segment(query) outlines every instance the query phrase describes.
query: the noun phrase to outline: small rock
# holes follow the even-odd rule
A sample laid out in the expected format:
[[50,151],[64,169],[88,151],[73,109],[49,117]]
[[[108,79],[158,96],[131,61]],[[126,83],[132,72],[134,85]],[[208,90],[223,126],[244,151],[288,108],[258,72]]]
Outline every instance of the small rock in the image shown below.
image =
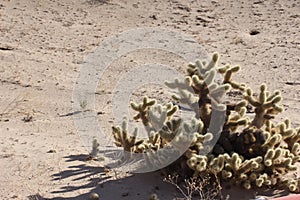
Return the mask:
[[31,122],[33,120],[33,116],[28,115],[26,116],[22,119],[22,121],[27,122]]
[[47,152],[48,153],[56,153],[56,150],[52,149]]
[[152,15],[149,17],[155,20],[157,20],[157,16],[156,15]]
[[99,200],[100,197],[97,193],[93,192],[89,195],[89,199],[87,200]]
[[260,33],[258,30],[252,29],[254,30],[251,30],[249,34],[252,35],[256,35]]
[[124,197],[129,195],[129,192],[123,192],[121,195]]

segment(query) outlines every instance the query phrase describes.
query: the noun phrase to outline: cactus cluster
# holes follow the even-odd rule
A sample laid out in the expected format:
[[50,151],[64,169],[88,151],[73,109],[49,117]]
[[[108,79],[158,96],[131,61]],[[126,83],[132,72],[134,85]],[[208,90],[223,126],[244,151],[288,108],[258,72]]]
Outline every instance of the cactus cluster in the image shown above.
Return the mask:
[[[121,126],[113,127],[113,133],[116,145],[129,152],[140,153],[145,156],[151,165],[165,160],[151,160],[151,152],[155,152],[165,148],[173,141],[172,145],[190,144],[179,160],[185,162],[179,166],[186,167],[193,172],[194,177],[207,173],[217,174],[221,181],[226,181],[240,185],[247,189],[258,187],[285,186],[292,192],[300,192],[300,179],[282,176],[289,172],[297,170],[296,164],[300,162],[300,128],[292,128],[290,120],[287,119],[277,125],[273,120],[276,115],[284,110],[280,103],[282,98],[280,91],[270,92],[265,84],[261,84],[259,93],[255,94],[252,89],[245,84],[233,81],[233,75],[240,70],[239,66],[224,65],[226,66],[218,66],[219,54],[214,52],[210,61],[197,61],[193,64],[188,64],[187,75],[184,80],[176,79],[172,82],[165,83],[168,87],[177,91],[173,96],[174,100],[189,107],[194,114],[194,119],[186,121],[175,114],[181,111],[176,104],[170,103],[166,105],[159,105],[155,99],[144,98],[142,104],[131,103],[131,107],[139,113],[133,119],[142,122],[148,133],[148,139],[137,139],[138,133],[136,128],[130,137],[128,131],[126,119]],[[241,94],[239,100],[225,101],[225,95],[234,92]],[[210,125],[222,122],[220,131]],[[159,158],[169,157],[166,155]],[[209,143],[214,140],[214,143]]]

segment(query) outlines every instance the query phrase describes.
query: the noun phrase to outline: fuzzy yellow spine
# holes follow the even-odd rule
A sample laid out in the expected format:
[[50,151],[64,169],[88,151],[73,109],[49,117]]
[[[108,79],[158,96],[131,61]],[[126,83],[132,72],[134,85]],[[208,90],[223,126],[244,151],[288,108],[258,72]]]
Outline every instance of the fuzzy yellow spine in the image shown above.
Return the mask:
[[275,164],[279,164],[281,162],[280,159],[283,154],[284,150],[280,148],[275,148],[277,149],[268,149],[268,150],[264,157],[264,163],[266,167],[270,167]]
[[223,84],[219,85],[215,79],[216,79],[216,75],[217,73],[215,69],[211,69],[211,70],[206,72],[203,77],[203,81],[198,75],[193,75],[191,78],[192,83],[192,87],[197,95],[198,93],[200,102],[205,103],[209,103],[209,101],[211,101],[210,103],[213,107],[214,109],[219,110],[225,110],[225,106],[221,103],[222,98],[229,89],[231,88],[229,84]]
[[211,140],[213,137],[214,136],[210,133],[208,133],[204,135],[197,133],[195,133],[192,140],[191,139],[191,143],[190,148],[191,148],[196,151],[198,152],[196,153],[198,153],[205,149],[204,143]]
[[262,146],[263,147],[273,148],[274,146],[280,144],[282,140],[282,136],[279,134],[275,134],[272,136],[270,136]]
[[152,128],[157,131],[161,129],[164,125],[166,121],[170,119],[175,112],[177,112],[178,108],[177,104],[175,107],[172,103],[169,103],[165,106],[163,106],[159,104],[156,105],[151,107],[148,111],[148,126],[150,122]]
[[146,141],[141,142],[143,143],[138,143],[138,144],[134,146],[133,151],[135,153],[145,153],[148,149],[155,150],[155,151],[159,149],[161,147],[160,143],[160,139],[161,139],[159,134],[155,133],[150,133],[149,139]]
[[284,140],[293,136],[293,134],[294,136],[296,132],[295,130],[291,128],[291,123],[289,119],[285,119],[283,123],[281,123],[276,127],[279,129],[279,133],[282,135],[282,139]]
[[300,155],[300,143],[295,143],[292,148],[291,153],[295,156],[296,156]]
[[254,171],[258,169],[259,167],[260,162],[261,164],[262,158],[263,157],[258,157],[256,158],[255,158],[248,160],[243,161],[239,168],[238,167],[237,173],[243,173],[245,174],[251,171]]
[[114,139],[115,139],[115,144],[119,147],[123,147],[125,151],[130,152],[132,152],[134,146],[137,146],[143,143],[145,141],[141,140],[137,141],[136,139],[138,130],[137,129],[136,127],[134,130],[132,136],[129,136],[128,133],[128,120],[125,116],[124,119],[122,123],[122,127],[112,127]]
[[251,181],[249,180],[245,180],[243,184],[243,187],[248,190],[252,189],[251,188]]
[[[182,123],[182,127],[179,128],[172,142],[172,144],[175,148],[179,149],[183,149],[186,147],[184,146],[195,144],[201,137],[198,131],[202,131],[203,124],[201,120],[193,119]],[[212,134],[210,133],[206,133],[208,134],[203,135],[203,143],[212,139]]]
[[160,139],[160,135],[157,133],[153,133],[155,134],[150,135],[148,142],[152,145],[156,145],[159,141]]
[[249,180],[252,182],[256,181],[257,177],[258,179],[258,174],[254,172],[252,172],[249,176]]
[[242,163],[242,159],[237,153],[233,153],[231,157],[230,157],[226,155],[225,157],[226,163],[225,165],[226,169],[229,169],[233,171],[234,172],[236,172],[240,167]]
[[281,183],[287,186],[290,191],[293,192],[300,192],[300,180],[298,180],[291,178],[286,178],[282,179]]
[[296,143],[300,143],[300,126],[291,137],[287,139],[286,140],[287,143],[290,148],[293,147],[294,144]]
[[220,154],[222,155],[220,155],[217,157],[211,160],[209,164],[209,168],[213,170],[214,172],[218,173],[222,171],[224,167],[224,164],[225,160],[224,155]]
[[291,158],[285,158],[281,160],[283,161],[282,162],[277,164],[274,164],[274,168],[284,169],[289,171],[293,171],[297,170],[297,166],[295,165],[293,165],[293,159]]
[[[209,61],[198,61],[188,66],[188,76],[183,80],[176,79],[170,83],[166,83],[167,86],[178,91],[173,98],[183,104],[187,104],[191,109],[196,111],[196,120],[187,122],[180,118],[173,118],[178,108],[172,104],[165,106],[158,105],[154,99],[144,98],[142,104],[131,103],[131,107],[139,113],[133,119],[141,119],[144,125],[150,128],[148,140],[137,140],[137,129],[129,136],[127,123],[123,122],[122,127],[112,127],[116,145],[123,147],[126,151],[140,153],[145,157],[146,162],[149,167],[162,166],[174,154],[180,156],[179,152],[175,151],[170,153],[163,150],[172,142],[173,147],[181,150],[183,142],[191,146],[184,150],[184,154],[180,159],[185,159],[187,166],[194,171],[194,178],[203,173],[215,173],[224,180],[232,181],[248,189],[254,186],[261,187],[283,183],[293,192],[299,191],[300,181],[291,179],[281,179],[287,172],[295,171],[300,160],[300,128],[292,129],[290,120],[285,120],[281,123],[275,124],[271,120],[284,109],[280,106],[281,94],[277,91],[270,93],[265,84],[261,84],[259,94],[255,95],[251,89],[233,80],[233,75],[239,71],[241,67],[227,65],[222,67],[218,66],[219,55],[215,52]],[[206,145],[215,137],[208,131],[213,108],[219,111],[226,111],[226,121],[218,144],[223,150],[216,153],[215,149],[210,153],[204,155],[200,154],[210,145]],[[227,102],[223,103],[222,98],[231,88],[243,92],[243,100],[237,103]],[[252,107],[256,110],[253,119],[247,118],[247,110]],[[218,73],[224,77],[220,82],[217,78]]]
[[222,179],[225,180],[232,178],[233,175],[231,171],[225,170],[223,169],[221,173]]
[[228,122],[227,122],[226,126],[233,132],[235,132],[238,128],[240,126],[247,126],[245,125],[249,124],[249,118],[245,116],[247,110],[246,105],[247,107],[247,103],[244,99],[243,101],[239,102],[235,105],[234,106],[234,110],[233,110],[236,114],[232,116],[229,116]]
[[166,122],[166,126],[165,124],[158,132],[160,136],[165,142],[169,142],[174,139],[175,136],[180,133],[180,127],[182,123],[182,121],[179,117],[179,119],[173,119],[169,121]]
[[272,181],[270,177],[265,173],[264,173],[260,175],[259,175],[255,182],[256,186],[258,187],[262,187],[264,185],[268,186],[272,185]]
[[185,80],[181,81],[179,79],[175,79],[174,82],[165,82],[165,85],[170,88],[172,89],[176,89],[178,90],[178,94],[173,94],[172,97],[175,100],[180,102],[181,103],[186,105],[192,109],[192,110],[197,111],[198,109],[198,104],[197,106],[198,98],[199,97],[196,97],[191,86],[192,82],[191,78],[190,77],[186,77]]
[[235,73],[239,71],[240,70],[240,66],[233,66],[233,67],[229,65],[225,65],[225,66],[220,67],[217,69],[219,73],[224,74],[224,78],[223,83],[226,84],[230,84],[232,88],[237,89],[241,91],[245,91],[245,84],[236,82],[232,80],[233,73]]
[[198,75],[201,80],[205,79],[203,77],[206,72],[214,68],[216,68],[217,63],[219,59],[219,54],[217,53],[213,53],[212,58],[208,64],[206,61],[202,61],[196,60],[196,62],[194,64],[190,63],[187,70],[189,76]]
[[198,155],[196,154],[192,154],[190,158],[187,160],[187,164],[189,167],[190,168],[194,170],[197,175],[199,173],[206,170],[207,168],[207,162],[208,158],[205,156]]
[[149,99],[148,97],[144,97],[143,100],[143,101],[141,104],[137,104],[133,102],[130,104],[133,110],[139,112],[135,117],[134,115],[134,119],[137,120],[140,118],[145,126],[147,126],[149,124],[149,120],[148,113],[149,108],[155,104],[156,104],[156,100],[154,99]]
[[222,103],[222,98],[227,91],[231,88],[230,84],[218,84],[216,80],[217,68],[217,64],[219,56],[215,53],[212,57],[211,61],[207,63],[198,61],[194,65],[190,64],[189,71],[190,76],[187,78],[188,82],[191,82],[191,85],[194,91],[198,96],[199,114],[205,125],[205,128],[209,126],[211,115],[212,109],[220,111],[225,111],[227,106]]
[[293,192],[297,192],[295,191],[299,190],[299,186],[297,180],[290,180],[287,185],[290,191]]
[[[180,140],[177,142],[183,142],[181,143],[189,142],[190,144],[197,141],[198,140],[199,132],[201,133],[203,126],[203,125],[202,121],[194,118],[190,121],[185,121],[187,122],[182,123],[182,128],[180,129],[181,131],[176,140]],[[208,135],[210,134],[206,134],[206,138]],[[205,140],[205,135],[204,138]]]
[[273,95],[270,95],[265,84],[262,84],[260,88],[260,93],[257,99],[253,96],[253,92],[249,87],[244,94],[244,99],[248,101],[251,105],[255,107],[255,116],[252,122],[252,125],[256,126],[257,128],[261,128],[266,122],[267,120],[272,119],[274,115],[279,113],[283,111],[283,107],[279,105],[278,105],[282,98],[280,92],[276,91]]

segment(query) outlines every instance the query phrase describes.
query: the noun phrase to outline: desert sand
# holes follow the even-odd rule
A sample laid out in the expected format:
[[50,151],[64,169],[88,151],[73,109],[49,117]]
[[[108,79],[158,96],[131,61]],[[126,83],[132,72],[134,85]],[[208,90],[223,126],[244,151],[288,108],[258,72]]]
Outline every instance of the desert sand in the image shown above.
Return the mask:
[[[158,1],[135,0],[129,1],[117,0],[3,0],[0,3],[0,168],[0,199],[87,199],[90,192],[97,192],[103,200],[124,199],[148,199],[152,193],[156,193],[161,200],[172,199],[180,195],[173,186],[163,182],[160,173],[127,175],[108,172],[101,163],[87,159],[89,153],[82,143],[75,127],[72,115],[72,92],[82,64],[88,55],[96,49],[105,38],[130,29],[148,27],[162,27],[181,32],[191,36],[209,53],[220,52],[222,64],[229,63],[241,65],[242,70],[234,77],[256,89],[264,82],[273,90],[282,91],[285,110],[277,119],[290,118],[293,127],[300,127],[300,1],[296,0],[239,1],[227,0],[178,1],[174,0]],[[112,126],[114,122],[110,115],[110,105],[109,96],[113,91],[113,82],[118,80],[118,73],[133,63],[144,63],[150,60],[160,61],[177,67],[183,62],[174,60],[170,54],[157,54],[151,51],[133,52],[111,64],[112,70],[98,87],[96,111],[100,113],[98,118]],[[250,199],[260,195],[271,197],[289,194],[270,191],[245,191],[240,188],[227,189],[224,194],[229,194],[229,199]],[[143,92],[137,91],[135,96],[140,96]],[[155,89],[151,94],[155,96]]]

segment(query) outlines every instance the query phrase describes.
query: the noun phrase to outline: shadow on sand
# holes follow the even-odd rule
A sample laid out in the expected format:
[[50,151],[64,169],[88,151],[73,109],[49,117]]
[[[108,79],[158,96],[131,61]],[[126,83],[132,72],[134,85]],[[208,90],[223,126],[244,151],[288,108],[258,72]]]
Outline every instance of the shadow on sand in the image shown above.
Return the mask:
[[[38,194],[29,196],[28,199],[33,200],[87,200],[90,193],[94,192],[100,195],[100,200],[112,200],[116,199],[129,200],[148,200],[151,194],[156,193],[161,200],[172,200],[178,197],[182,197],[175,187],[163,181],[163,178],[160,172],[156,172],[140,174],[135,174],[131,176],[123,178],[118,178],[107,175],[105,168],[97,166],[91,166],[87,162],[88,155],[73,155],[65,157],[65,162],[75,163],[79,162],[83,164],[70,165],[67,170],[62,171],[53,175],[52,181],[56,182],[58,181],[62,181],[68,185],[66,186],[62,186],[51,191],[53,198],[47,198],[43,197]],[[247,191],[239,187],[224,184],[222,192],[224,199],[237,199],[244,200],[254,199],[258,196],[281,196],[289,194],[285,191],[263,190],[251,190]],[[86,189],[90,192],[82,192],[81,189]],[[73,196],[65,195],[72,192]],[[196,196],[195,199],[199,199]]]
[[[162,199],[167,200],[171,200],[177,193],[175,188],[169,184],[163,182],[163,178],[160,172],[147,173],[141,174],[136,174],[123,178],[118,178],[107,175],[107,172],[105,168],[97,166],[91,166],[88,162],[87,164],[88,155],[73,155],[65,157],[65,162],[76,163],[80,162],[81,164],[71,165],[65,170],[52,175],[53,177],[52,182],[64,182],[63,186],[55,186],[55,190],[51,191],[52,196],[57,196],[52,198],[45,198],[38,194],[32,195],[28,197],[31,200],[88,200],[89,193],[95,192],[100,195],[100,200],[112,200],[116,199],[129,200],[147,200],[151,194],[156,193]],[[82,189],[88,190],[89,192],[82,193]],[[67,193],[80,194],[71,196]],[[53,185],[59,185],[58,183]],[[69,196],[71,197],[64,197]]]

